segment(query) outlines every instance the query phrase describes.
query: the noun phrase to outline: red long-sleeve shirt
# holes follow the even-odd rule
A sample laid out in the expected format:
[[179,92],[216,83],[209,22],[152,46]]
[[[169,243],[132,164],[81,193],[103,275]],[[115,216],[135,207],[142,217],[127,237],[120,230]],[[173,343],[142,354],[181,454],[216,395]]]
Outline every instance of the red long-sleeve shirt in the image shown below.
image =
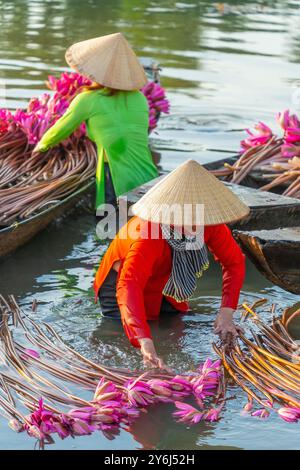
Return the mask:
[[[166,240],[162,238],[160,229],[158,239],[144,238],[144,233],[151,234],[151,223],[142,221],[136,217],[128,222],[120,231],[111,244],[101,262],[95,279],[94,286],[96,296],[107,275],[115,261],[120,260],[121,264],[119,269],[116,292],[124,329],[132,345],[139,348],[139,338],[151,338],[151,334],[148,320],[154,320],[159,317],[161,304],[163,295],[162,291],[169,277],[172,267],[172,258],[171,249]],[[245,258],[240,248],[233,238],[230,229],[224,224],[212,226],[206,226],[204,230],[204,240],[208,248],[212,253],[217,261],[221,262],[223,278],[221,306],[236,309],[245,274]],[[175,299],[167,297],[168,301],[179,311],[187,311],[189,305],[185,302],[177,303]],[[130,230],[134,225],[134,230],[130,235]]]

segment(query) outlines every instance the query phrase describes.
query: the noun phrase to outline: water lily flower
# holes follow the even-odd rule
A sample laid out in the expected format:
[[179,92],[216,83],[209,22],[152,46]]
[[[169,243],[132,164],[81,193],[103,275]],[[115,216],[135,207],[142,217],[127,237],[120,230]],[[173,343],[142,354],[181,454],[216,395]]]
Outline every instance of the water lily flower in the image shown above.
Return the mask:
[[104,378],[101,378],[96,388],[96,389],[93,400],[98,403],[99,402],[105,402],[113,400],[115,400],[119,402],[122,398],[122,393],[117,389],[116,385],[111,382],[112,381],[107,381],[106,382]]
[[71,428],[72,434],[79,436],[82,435],[88,435],[92,433],[95,429],[95,427],[89,424],[84,420],[82,420],[78,418],[77,418],[73,420],[71,424]]
[[176,392],[182,396],[187,396],[191,394],[193,387],[191,383],[187,380],[187,378],[180,376],[176,376],[170,380],[169,385],[170,383],[170,388],[175,392]]
[[156,379],[152,379],[148,381],[148,385],[150,386],[151,391],[157,395],[157,396],[162,397],[170,398],[172,395],[172,391],[168,382]]
[[284,112],[280,112],[276,114],[276,120],[282,129],[285,130],[289,125],[290,121],[289,110],[285,110]]
[[95,407],[90,407],[86,406],[88,407],[84,407],[77,409],[73,409],[68,412],[68,416],[69,416],[75,419],[76,418],[87,421],[89,421],[96,410]]
[[249,136],[248,138],[241,141],[241,148],[243,152],[249,148],[254,147],[259,145],[263,145],[267,143],[271,140],[273,136],[273,132],[272,131],[267,125],[260,121],[257,125],[254,126],[254,129],[258,131],[258,134],[256,135],[249,130],[250,129],[245,129]]
[[270,414],[268,410],[264,408],[257,410],[251,413],[251,416],[256,416],[263,419],[268,418]]
[[146,406],[150,404],[154,403],[155,399],[154,394],[151,389],[149,385],[145,382],[138,380],[138,381],[131,379],[125,383],[125,387],[127,391],[128,400],[134,407],[141,406]]
[[290,144],[292,144],[296,142],[300,142],[300,126],[299,128],[293,127],[288,127],[285,132],[285,143]]
[[285,144],[281,146],[281,155],[284,157],[292,158],[295,156],[300,156],[300,144],[298,145],[293,144],[289,143],[291,144]]
[[175,418],[179,418],[178,421],[192,424],[196,424],[200,422],[204,415],[204,413],[198,410],[192,406],[186,403],[179,402],[175,402],[175,407],[181,411],[174,412],[173,415]]
[[252,411],[253,407],[253,402],[252,398],[249,398],[247,404],[242,408],[247,412],[248,412]]
[[300,409],[295,407],[282,407],[277,410],[278,415],[284,420],[288,422],[298,422],[298,421],[300,417]]
[[28,422],[23,425],[28,432],[36,434],[36,428],[43,438],[44,437],[52,432],[53,432],[53,420],[54,416],[53,412],[46,409],[44,407],[43,399],[41,398],[38,403],[38,408],[28,416],[26,418]]
[[33,437],[37,439],[42,440],[45,436],[40,430],[37,426],[33,425],[27,425],[26,428],[28,434]]
[[211,367],[213,363],[212,359],[208,358],[207,358],[204,363],[199,365],[198,370],[201,374],[202,373],[209,370]]
[[214,422],[219,420],[220,418],[220,413],[222,409],[222,406],[215,408],[213,408],[209,409],[204,415],[204,419],[205,421]]
[[53,432],[57,433],[61,439],[63,439],[71,435],[71,421],[65,415],[61,415],[52,420]]

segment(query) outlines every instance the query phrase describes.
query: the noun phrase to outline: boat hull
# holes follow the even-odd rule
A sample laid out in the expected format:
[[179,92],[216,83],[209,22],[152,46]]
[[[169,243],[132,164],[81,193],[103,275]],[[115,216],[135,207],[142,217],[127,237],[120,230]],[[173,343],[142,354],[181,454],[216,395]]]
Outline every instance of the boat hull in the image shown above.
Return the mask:
[[54,205],[38,214],[18,223],[13,224],[0,230],[0,258],[2,258],[26,243],[30,240],[37,234],[48,226],[52,221],[56,220],[62,216],[68,214],[78,206],[78,204],[91,198],[94,186],[94,178],[71,195]]
[[276,285],[294,294],[300,294],[300,226],[287,228],[271,230],[265,230],[245,232],[241,231],[234,231],[234,235],[245,253],[261,273],[269,280]]

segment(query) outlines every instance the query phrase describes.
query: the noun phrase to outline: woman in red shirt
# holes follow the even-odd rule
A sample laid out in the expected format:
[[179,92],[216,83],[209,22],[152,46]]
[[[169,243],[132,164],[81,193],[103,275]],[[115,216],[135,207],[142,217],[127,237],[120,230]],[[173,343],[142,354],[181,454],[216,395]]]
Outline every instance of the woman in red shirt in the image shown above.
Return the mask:
[[[196,281],[208,267],[207,247],[222,266],[223,280],[221,305],[215,323],[215,331],[224,340],[230,335],[237,335],[237,329],[233,322],[233,313],[236,308],[245,273],[245,261],[244,256],[225,223],[242,218],[248,214],[249,208],[238,199],[227,187],[195,161],[189,160],[172,172],[147,192],[132,208],[136,216],[123,226],[109,247],[101,262],[95,278],[94,286],[96,297],[99,298],[103,314],[112,317],[121,318],[124,329],[132,345],[140,348],[146,364],[165,368],[164,363],[157,355],[152,338],[148,320],[156,320],[162,310],[186,312],[189,308],[187,302],[196,289]],[[199,224],[199,211],[202,219]]]

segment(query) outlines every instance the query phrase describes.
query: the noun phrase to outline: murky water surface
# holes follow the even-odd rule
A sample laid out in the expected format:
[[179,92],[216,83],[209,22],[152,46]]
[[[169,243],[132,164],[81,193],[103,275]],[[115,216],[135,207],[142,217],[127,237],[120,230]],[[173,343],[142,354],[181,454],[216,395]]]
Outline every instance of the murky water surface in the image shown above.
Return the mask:
[[[171,170],[188,157],[204,162],[235,153],[238,149],[243,129],[260,119],[272,124],[275,112],[288,108],[299,111],[300,105],[300,6],[298,1],[231,1],[224,4],[205,1],[143,0],[89,0],[85,2],[77,0],[6,0],[0,2],[0,105],[12,108],[24,106],[29,98],[44,91],[47,74],[58,74],[65,69],[64,52],[67,46],[79,40],[123,30],[140,55],[153,58],[162,65],[162,80],[172,105],[172,114],[161,119],[159,127],[152,138],[161,156],[159,164],[164,170]],[[68,218],[60,224],[49,228],[13,255],[0,263],[1,294],[13,293],[26,309],[35,298],[40,302],[36,316],[51,323],[70,345],[87,356],[112,366],[139,367],[141,357],[129,344],[120,326],[109,320],[103,320],[94,302],[91,288],[94,272],[107,245],[96,240],[94,217],[83,212]],[[287,424],[275,417],[262,421],[241,414],[244,397],[237,388],[230,388],[236,399],[228,402],[220,422],[188,428],[173,421],[170,407],[160,406],[139,419],[128,432],[123,431],[111,441],[98,434],[86,437],[56,441],[50,448],[79,449],[137,449],[146,448],[169,449],[223,448],[232,449],[299,449],[299,426]],[[221,277],[219,267],[213,263],[199,284],[196,298],[192,302],[193,311],[183,316],[167,317],[152,326],[159,352],[169,364],[181,372],[193,366],[212,353],[212,326],[220,300]],[[249,263],[241,300],[252,300],[263,296],[282,307],[295,303],[300,298],[271,285]],[[0,449],[31,449],[34,445],[33,439],[13,433],[1,418],[0,425]]]

